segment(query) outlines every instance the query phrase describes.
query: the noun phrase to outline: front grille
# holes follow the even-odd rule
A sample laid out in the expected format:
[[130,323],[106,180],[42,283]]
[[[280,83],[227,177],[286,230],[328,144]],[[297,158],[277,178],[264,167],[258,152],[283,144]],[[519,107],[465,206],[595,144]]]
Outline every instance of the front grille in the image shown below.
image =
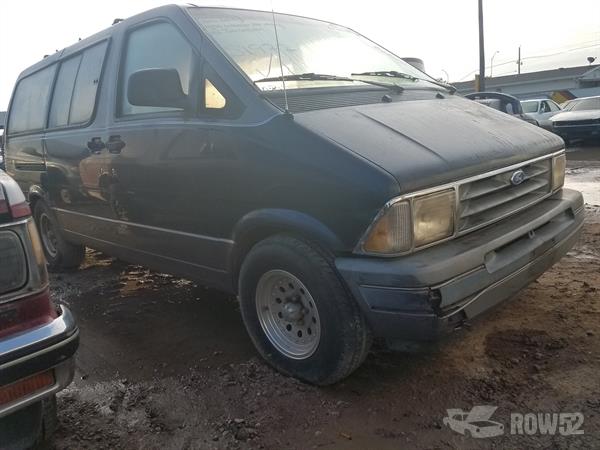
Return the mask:
[[[463,183],[459,185],[458,226],[458,233],[462,233],[495,221],[535,203],[548,195],[551,191],[551,158],[549,158],[528,164],[486,177]],[[511,178],[519,169],[525,173],[522,182],[516,185],[511,182]]]
[[25,285],[27,273],[26,261],[24,251],[19,238],[15,233],[8,231],[0,231],[0,294],[2,294],[16,290]]
[[562,126],[589,125],[600,124],[600,119],[586,119],[588,120],[570,121],[558,121],[554,122],[554,126]]

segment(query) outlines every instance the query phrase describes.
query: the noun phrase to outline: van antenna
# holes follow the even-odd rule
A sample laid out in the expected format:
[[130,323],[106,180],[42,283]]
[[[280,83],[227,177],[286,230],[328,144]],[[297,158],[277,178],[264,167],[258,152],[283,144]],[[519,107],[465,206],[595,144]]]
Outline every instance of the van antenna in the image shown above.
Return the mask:
[[271,6],[273,23],[275,35],[277,49],[280,68],[281,74],[281,78],[283,86],[284,97],[285,107],[285,113],[290,115],[289,109],[287,93],[284,74],[282,61],[281,56],[280,47],[276,22],[274,9],[273,4],[273,0],[271,0]]

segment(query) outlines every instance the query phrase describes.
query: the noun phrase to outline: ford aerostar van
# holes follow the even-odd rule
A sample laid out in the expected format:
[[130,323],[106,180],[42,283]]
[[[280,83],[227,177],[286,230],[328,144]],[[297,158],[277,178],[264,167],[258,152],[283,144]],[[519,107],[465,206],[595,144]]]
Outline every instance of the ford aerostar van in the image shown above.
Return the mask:
[[438,82],[380,46],[348,28],[327,22],[271,12],[186,6],[164,6],[124,20],[37,63],[20,74],[10,105],[6,136],[7,170],[20,184],[33,208],[51,270],[78,267],[86,245],[133,263],[190,278],[238,295],[247,331],[261,355],[278,370],[315,384],[330,384],[352,373],[363,361],[374,337],[396,348],[411,348],[430,342],[518,292],[545,271],[574,245],[584,220],[582,195],[563,188],[565,161],[563,140],[544,130],[457,95],[453,87]]

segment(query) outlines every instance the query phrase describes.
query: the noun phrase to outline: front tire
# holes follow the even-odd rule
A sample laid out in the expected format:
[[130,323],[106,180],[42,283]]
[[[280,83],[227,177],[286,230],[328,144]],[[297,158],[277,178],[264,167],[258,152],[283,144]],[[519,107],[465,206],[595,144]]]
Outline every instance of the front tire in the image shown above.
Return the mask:
[[85,247],[81,245],[73,244],[65,240],[61,232],[60,226],[54,214],[44,201],[40,200],[35,203],[34,210],[34,217],[41,240],[44,252],[48,265],[49,271],[57,271],[75,269],[82,263],[85,257]]
[[303,240],[287,235],[276,235],[256,244],[245,259],[240,272],[240,298],[242,317],[252,341],[264,359],[280,372],[317,385],[328,385],[343,379],[355,370],[365,359],[371,344],[371,332],[358,305],[346,289],[334,268],[331,257],[315,245]]

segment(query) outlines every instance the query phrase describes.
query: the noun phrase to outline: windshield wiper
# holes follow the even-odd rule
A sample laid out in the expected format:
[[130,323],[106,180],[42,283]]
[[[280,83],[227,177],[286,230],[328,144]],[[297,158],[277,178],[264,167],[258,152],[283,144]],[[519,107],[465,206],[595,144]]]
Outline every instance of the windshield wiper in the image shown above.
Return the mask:
[[404,92],[404,88],[394,83],[385,83],[346,77],[334,75],[313,73],[291,74],[281,76],[269,77],[256,80],[253,83],[284,81],[336,81],[361,82],[393,90],[398,93]]
[[448,90],[451,94],[455,93],[457,89],[453,86],[449,84],[435,80],[431,79],[427,79],[416,77],[412,75],[392,70],[390,71],[373,71],[357,73],[352,73],[351,76],[372,76],[383,77],[398,78],[407,79],[413,81],[425,81],[444,88]]
[[395,78],[399,78],[408,79],[417,82],[418,78],[408,74],[392,70],[393,71],[370,71],[358,73],[352,73],[351,76],[375,76]]
[[282,76],[269,77],[260,79],[253,81],[256,83],[262,82],[287,81],[302,81],[300,80],[312,81],[356,81],[350,78],[333,75],[315,73],[290,74]]

